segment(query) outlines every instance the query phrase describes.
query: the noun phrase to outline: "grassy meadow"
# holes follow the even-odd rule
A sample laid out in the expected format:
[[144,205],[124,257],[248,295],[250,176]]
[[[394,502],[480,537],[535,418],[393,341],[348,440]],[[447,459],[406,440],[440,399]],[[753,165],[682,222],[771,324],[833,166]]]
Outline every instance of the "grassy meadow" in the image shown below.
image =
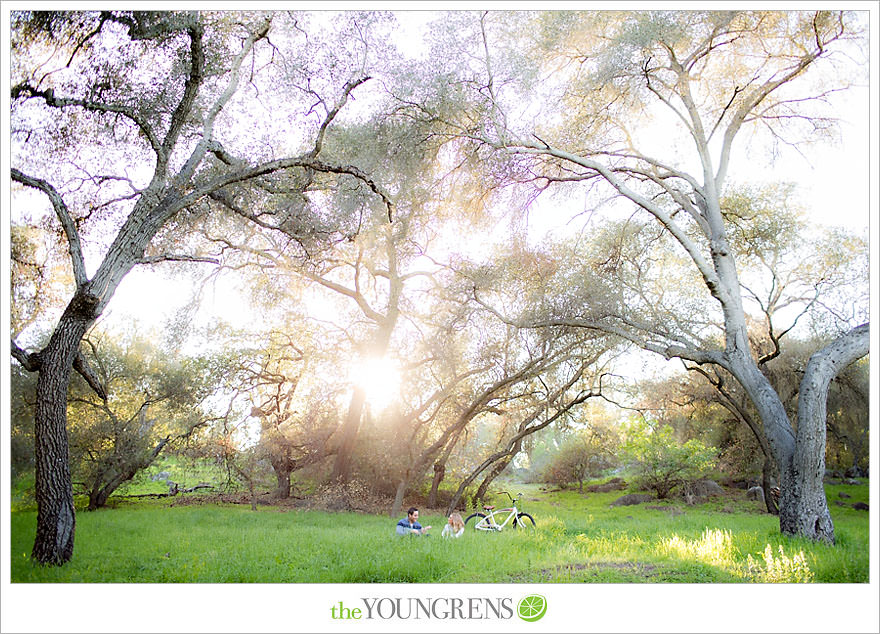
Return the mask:
[[[655,501],[635,506],[609,507],[623,492],[581,494],[576,491],[551,491],[538,485],[503,485],[525,493],[522,507],[534,516],[538,528],[532,534],[510,530],[495,534],[478,534],[469,528],[457,541],[439,537],[445,520],[440,513],[422,509],[420,522],[434,526],[428,538],[398,537],[393,533],[397,518],[359,513],[306,511],[262,506],[254,513],[248,505],[218,504],[171,505],[171,499],[127,501],[112,509],[78,513],[75,554],[71,562],[60,568],[37,567],[29,561],[37,514],[32,509],[13,511],[11,523],[12,582],[65,582],[356,583],[569,583],[578,582],[623,583],[834,582],[869,582],[868,513],[851,509],[851,503],[868,501],[867,481],[860,485],[828,485],[827,491],[838,542],[832,547],[780,536],[777,518],[761,511],[757,502],[745,500],[744,491],[731,491],[702,505],[687,506],[681,501]],[[844,507],[835,504],[841,491],[851,496]]]

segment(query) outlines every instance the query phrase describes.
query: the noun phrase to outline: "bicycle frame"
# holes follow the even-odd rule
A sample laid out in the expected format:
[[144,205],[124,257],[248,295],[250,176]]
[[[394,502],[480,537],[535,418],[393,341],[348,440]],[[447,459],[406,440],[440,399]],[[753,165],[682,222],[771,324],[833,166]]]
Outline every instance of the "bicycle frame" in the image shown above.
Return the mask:
[[[488,509],[484,507],[486,515],[477,521],[475,525],[475,530],[492,531],[501,531],[513,520],[513,526],[517,526],[516,519],[521,513],[517,506],[517,502],[520,498],[522,493],[515,498],[505,491],[498,493],[504,493],[510,498],[512,505],[509,507],[498,509]],[[503,521],[498,521],[503,517]]]
[[[475,528],[478,530],[493,530],[500,531],[514,518],[518,515],[518,510],[515,505],[513,507],[494,510],[487,512],[486,517],[476,524]],[[508,513],[507,517],[499,524],[496,519],[496,516],[504,513]]]

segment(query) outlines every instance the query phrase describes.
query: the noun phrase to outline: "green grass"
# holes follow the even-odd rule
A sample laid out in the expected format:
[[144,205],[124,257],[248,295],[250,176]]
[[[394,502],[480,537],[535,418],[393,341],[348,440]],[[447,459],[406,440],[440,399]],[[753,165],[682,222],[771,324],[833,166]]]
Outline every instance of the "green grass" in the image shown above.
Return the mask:
[[122,505],[118,508],[78,514],[74,560],[60,568],[37,567],[28,560],[35,529],[34,511],[13,511],[11,527],[12,582],[251,582],[366,583],[429,582],[433,583],[538,582],[650,582],[718,583],[751,581],[747,557],[763,564],[762,554],[769,545],[775,555],[781,545],[789,558],[802,551],[813,582],[868,582],[868,513],[834,505],[839,490],[853,496],[845,502],[867,501],[868,486],[828,487],[838,541],[833,547],[780,536],[776,517],[757,512],[757,503],[727,499],[689,508],[680,503],[655,502],[664,509],[649,509],[644,506],[608,507],[622,492],[582,495],[572,491],[544,492],[535,485],[511,485],[526,493],[522,506],[537,519],[537,531],[531,535],[509,531],[498,534],[478,534],[469,529],[460,540],[440,539],[443,517],[423,511],[421,521],[436,532],[428,538],[394,536],[395,519],[374,515],[304,511],[278,511],[262,506],[258,512],[236,505],[169,506],[166,500]]

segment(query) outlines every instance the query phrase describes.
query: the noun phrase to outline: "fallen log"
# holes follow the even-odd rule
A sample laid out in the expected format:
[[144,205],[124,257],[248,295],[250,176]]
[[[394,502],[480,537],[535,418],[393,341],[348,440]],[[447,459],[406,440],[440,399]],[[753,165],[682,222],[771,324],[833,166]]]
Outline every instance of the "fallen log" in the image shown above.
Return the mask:
[[127,499],[136,498],[156,498],[173,497],[181,493],[191,493],[201,489],[214,489],[213,485],[201,483],[192,487],[184,489],[180,489],[176,487],[170,487],[170,491],[166,493],[131,494],[127,495],[114,495],[113,498],[123,498]]

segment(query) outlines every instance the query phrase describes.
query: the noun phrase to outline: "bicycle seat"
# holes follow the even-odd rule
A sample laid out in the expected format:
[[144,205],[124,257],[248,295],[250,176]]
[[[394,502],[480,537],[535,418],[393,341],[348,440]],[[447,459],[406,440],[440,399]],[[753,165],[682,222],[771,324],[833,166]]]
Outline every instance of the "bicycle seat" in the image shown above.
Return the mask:
[[495,507],[491,505],[487,506],[483,505],[484,510],[490,511],[494,509]]

